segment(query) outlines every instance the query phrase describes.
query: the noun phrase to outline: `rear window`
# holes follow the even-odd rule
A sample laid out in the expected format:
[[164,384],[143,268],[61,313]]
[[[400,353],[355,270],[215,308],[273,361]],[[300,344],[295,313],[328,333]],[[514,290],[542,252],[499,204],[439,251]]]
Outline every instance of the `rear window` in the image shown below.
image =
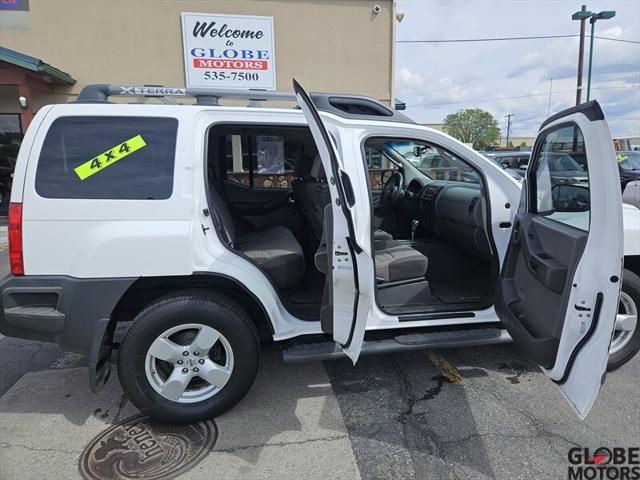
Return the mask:
[[172,194],[176,140],[178,120],[170,118],[128,117],[87,117],[63,117],[54,121],[46,136],[37,167],[35,185],[36,191],[40,196],[50,198],[118,199],[168,199]]

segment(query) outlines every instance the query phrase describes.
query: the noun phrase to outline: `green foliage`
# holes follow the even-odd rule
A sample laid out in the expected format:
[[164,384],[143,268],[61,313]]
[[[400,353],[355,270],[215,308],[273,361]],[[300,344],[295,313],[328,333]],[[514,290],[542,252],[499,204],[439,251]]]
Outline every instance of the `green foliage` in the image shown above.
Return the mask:
[[445,123],[444,127],[447,133],[465,143],[473,144],[473,149],[480,149],[497,143],[500,136],[500,129],[496,120],[490,113],[481,109],[465,109],[449,115],[445,118]]

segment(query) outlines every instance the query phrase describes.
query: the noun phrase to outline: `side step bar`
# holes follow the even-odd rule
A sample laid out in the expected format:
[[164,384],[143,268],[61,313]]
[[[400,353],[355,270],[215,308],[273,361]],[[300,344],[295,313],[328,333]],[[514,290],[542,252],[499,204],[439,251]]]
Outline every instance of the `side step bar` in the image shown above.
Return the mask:
[[[364,342],[361,355],[370,354],[383,354],[425,349],[466,347],[507,343],[513,341],[507,331],[495,328],[447,331],[401,335],[389,339],[369,341]],[[344,357],[345,355],[340,346],[333,342],[316,342],[295,344],[283,350],[283,360],[288,363],[295,363],[335,359]]]

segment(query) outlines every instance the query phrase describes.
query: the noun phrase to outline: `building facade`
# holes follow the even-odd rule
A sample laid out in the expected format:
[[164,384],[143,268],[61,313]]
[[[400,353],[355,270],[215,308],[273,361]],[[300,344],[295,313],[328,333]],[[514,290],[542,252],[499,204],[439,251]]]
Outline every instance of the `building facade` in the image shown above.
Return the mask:
[[25,130],[33,114],[45,104],[71,101],[85,85],[95,83],[178,86],[185,86],[185,54],[181,19],[183,11],[204,14],[271,17],[276,90],[291,91],[291,78],[297,78],[308,90],[364,94],[391,104],[393,97],[395,14],[393,0],[347,0],[336,2],[321,0],[185,0],[181,1],[117,0],[70,1],[46,0],[5,0],[0,8],[0,128]]

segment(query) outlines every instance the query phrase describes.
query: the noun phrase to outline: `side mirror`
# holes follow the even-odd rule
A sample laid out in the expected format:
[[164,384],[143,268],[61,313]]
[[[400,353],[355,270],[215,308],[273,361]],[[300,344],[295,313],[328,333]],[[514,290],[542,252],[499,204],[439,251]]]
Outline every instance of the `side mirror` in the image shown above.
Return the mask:
[[590,199],[588,187],[580,185],[564,184],[557,184],[552,187],[553,210],[557,212],[585,212],[590,210]]

